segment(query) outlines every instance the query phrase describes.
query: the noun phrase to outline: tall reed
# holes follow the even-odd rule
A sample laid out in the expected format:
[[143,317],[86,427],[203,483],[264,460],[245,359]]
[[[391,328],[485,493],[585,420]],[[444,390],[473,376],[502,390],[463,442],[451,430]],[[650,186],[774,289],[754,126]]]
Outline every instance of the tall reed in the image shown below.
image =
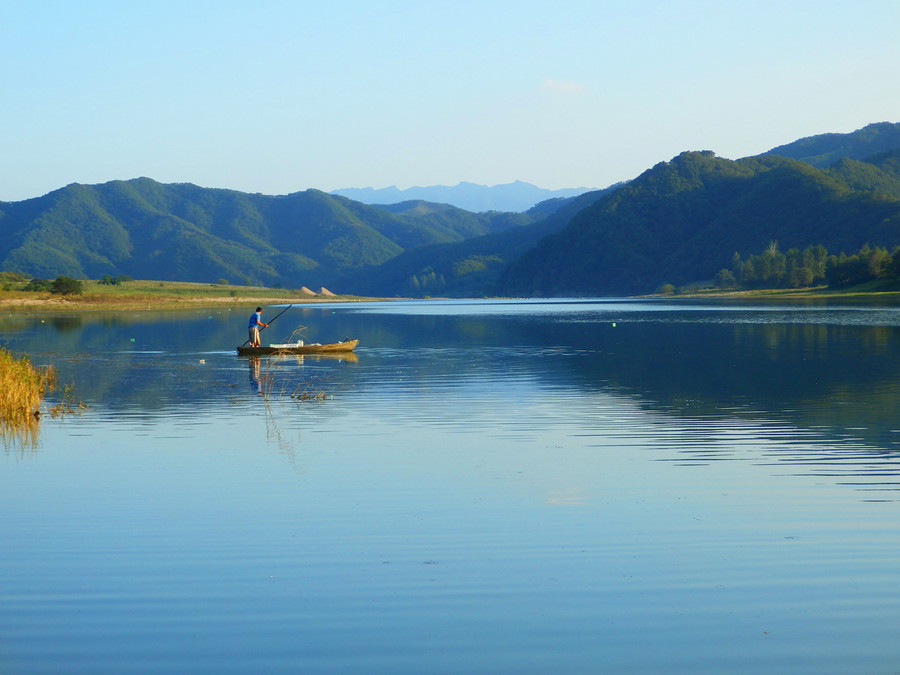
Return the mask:
[[29,426],[39,414],[39,408],[42,398],[52,390],[56,383],[56,370],[51,366],[40,368],[33,366],[26,355],[18,357],[14,355],[5,348],[0,347],[0,422],[8,427]]

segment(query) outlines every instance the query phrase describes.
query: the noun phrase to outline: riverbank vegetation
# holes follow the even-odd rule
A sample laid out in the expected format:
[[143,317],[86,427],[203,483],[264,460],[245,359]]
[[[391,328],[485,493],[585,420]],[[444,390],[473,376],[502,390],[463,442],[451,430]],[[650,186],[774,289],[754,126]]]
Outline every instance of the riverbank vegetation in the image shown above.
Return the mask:
[[17,441],[25,447],[36,442],[41,401],[56,386],[56,370],[51,366],[41,368],[33,366],[27,356],[17,356],[0,346],[0,438],[6,444],[12,440]]
[[801,251],[795,247],[785,252],[779,251],[777,242],[771,242],[763,252],[743,259],[738,253],[734,254],[731,267],[720,270],[715,277],[715,287],[722,290],[795,289],[817,286],[826,286],[830,289],[844,289],[877,282],[880,289],[893,290],[900,288],[900,246],[890,251],[883,247],[864,245],[854,254],[829,254],[823,245],[810,246]]
[[4,348],[0,347],[0,421],[9,425],[19,424],[39,414],[39,407],[42,399],[52,390],[56,383],[56,373],[52,366],[41,368],[33,366],[27,356],[16,356]]
[[[306,289],[291,289],[233,285],[222,279],[215,283],[204,283],[169,281],[135,280],[128,277],[102,278],[98,280],[45,280],[28,279],[11,273],[0,273],[0,307],[7,309],[19,308],[30,309],[55,309],[60,308],[89,310],[166,308],[186,305],[213,304],[348,302],[370,299],[353,296],[332,294],[324,288],[317,293]],[[66,288],[68,292],[53,289]]]

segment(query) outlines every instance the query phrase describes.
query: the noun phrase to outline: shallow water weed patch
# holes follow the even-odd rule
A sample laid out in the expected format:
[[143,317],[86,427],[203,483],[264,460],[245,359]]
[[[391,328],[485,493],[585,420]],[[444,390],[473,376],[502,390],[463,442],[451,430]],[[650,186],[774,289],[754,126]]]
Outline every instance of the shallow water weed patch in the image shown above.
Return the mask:
[[79,414],[85,411],[89,407],[84,403],[75,399],[75,394],[74,385],[63,385],[63,394],[61,400],[49,408],[50,416],[54,418],[72,414]]

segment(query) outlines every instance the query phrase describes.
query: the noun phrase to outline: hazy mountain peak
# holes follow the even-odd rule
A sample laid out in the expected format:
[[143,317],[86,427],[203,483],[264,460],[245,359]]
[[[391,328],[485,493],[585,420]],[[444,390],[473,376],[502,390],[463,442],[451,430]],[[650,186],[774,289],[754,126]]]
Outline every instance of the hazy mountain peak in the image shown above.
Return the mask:
[[391,204],[408,201],[424,201],[448,204],[473,212],[499,211],[510,212],[524,212],[540,202],[555,198],[565,198],[577,196],[592,189],[583,187],[555,190],[545,189],[523,181],[517,180],[511,183],[489,186],[463,181],[454,186],[439,185],[429,186],[416,186],[401,190],[395,186],[377,189],[369,187],[363,188],[346,188],[332,191],[332,194],[343,196],[367,204]]

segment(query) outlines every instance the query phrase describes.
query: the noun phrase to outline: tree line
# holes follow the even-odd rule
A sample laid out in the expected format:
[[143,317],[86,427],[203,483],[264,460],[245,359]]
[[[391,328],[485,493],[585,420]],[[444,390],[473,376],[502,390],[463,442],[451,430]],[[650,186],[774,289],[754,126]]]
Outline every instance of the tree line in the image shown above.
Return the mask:
[[834,288],[854,286],[876,280],[900,280],[900,245],[889,251],[883,247],[863,245],[856,254],[829,254],[823,245],[810,246],[803,250],[792,248],[785,252],[779,250],[777,242],[772,241],[763,252],[743,259],[737,252],[733,255],[731,268],[722,268],[715,276],[715,287],[722,289],[795,288],[824,285]]
[[60,274],[55,280],[32,278],[19,273],[2,271],[0,275],[0,289],[7,291],[17,290],[33,292],[47,292],[64,295],[79,294],[83,293],[83,281]]

